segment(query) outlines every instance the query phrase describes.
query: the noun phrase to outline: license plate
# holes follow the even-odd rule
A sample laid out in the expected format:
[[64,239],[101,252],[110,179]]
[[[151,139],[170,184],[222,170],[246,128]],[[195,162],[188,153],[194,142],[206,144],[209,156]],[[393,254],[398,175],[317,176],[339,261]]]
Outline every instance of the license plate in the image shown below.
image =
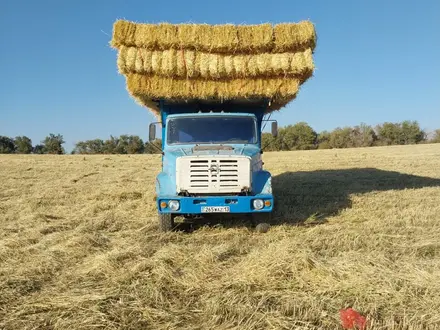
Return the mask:
[[221,206],[223,207],[217,206],[214,207],[208,206],[204,207],[202,207],[201,210],[202,213],[229,213],[230,211],[230,207],[228,206]]

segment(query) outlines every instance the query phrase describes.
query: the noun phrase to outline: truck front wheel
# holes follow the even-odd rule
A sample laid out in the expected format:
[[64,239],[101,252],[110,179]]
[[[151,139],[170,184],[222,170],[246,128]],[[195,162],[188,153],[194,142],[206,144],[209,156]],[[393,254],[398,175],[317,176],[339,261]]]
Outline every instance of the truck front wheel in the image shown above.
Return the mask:
[[165,232],[172,231],[174,227],[174,217],[176,216],[170,213],[159,213],[158,215],[159,225],[159,229],[161,232]]

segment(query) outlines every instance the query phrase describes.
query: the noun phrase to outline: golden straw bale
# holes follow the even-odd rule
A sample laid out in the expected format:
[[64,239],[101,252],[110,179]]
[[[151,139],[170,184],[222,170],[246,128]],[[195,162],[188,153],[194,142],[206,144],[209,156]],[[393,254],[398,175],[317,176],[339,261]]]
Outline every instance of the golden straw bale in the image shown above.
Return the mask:
[[280,53],[282,54],[277,54],[271,57],[271,63],[270,70],[272,70],[275,75],[287,75],[290,68],[290,58],[288,54],[286,53]]
[[199,76],[199,71],[195,68],[200,65],[199,60],[196,55],[196,52],[192,51],[184,51],[184,57],[183,55],[184,60],[184,64],[186,71],[186,73],[187,77],[194,78]]
[[246,55],[235,55],[237,56],[233,56],[233,63],[235,74],[238,77],[243,77],[245,72],[247,71],[245,56]]
[[216,73],[212,76],[219,79],[229,76],[226,74],[225,61],[225,56],[217,54],[218,55],[214,55],[217,57],[217,60]]
[[224,60],[225,74],[230,77],[234,77],[235,75],[235,69],[233,60],[233,56],[228,55],[224,57]]
[[296,78],[272,78],[264,79],[260,78],[248,79],[215,80],[197,79],[181,79],[152,76],[148,76],[137,74],[130,74],[126,76],[127,78],[127,89],[133,95],[140,95],[152,99],[158,98],[173,99],[205,99],[216,98],[220,99],[253,98],[282,98],[286,99],[294,97],[298,91],[301,82]]
[[153,52],[149,50],[145,49],[140,49],[141,53],[141,57],[143,62],[143,73],[149,74],[153,73],[152,62],[152,56]]
[[136,39],[135,43],[137,47],[142,48],[146,48],[152,50],[165,50],[169,48],[176,48],[179,43],[177,33],[177,26],[169,23],[160,23],[158,24],[137,24],[137,29],[135,35]]
[[273,70],[271,67],[271,59],[272,55],[267,53],[263,53],[255,57],[256,59],[255,63],[256,61],[258,75],[266,75],[269,73],[273,74]]
[[175,71],[175,76],[182,77],[188,76],[187,75],[186,69],[185,50],[183,49],[179,49],[181,50],[176,50],[176,54]]
[[296,23],[287,23],[279,24],[273,27],[269,24],[253,25],[235,25],[229,24],[219,25],[197,24],[172,24],[168,23],[152,24],[141,24],[119,20],[114,23],[111,45],[116,48],[123,46],[134,46],[151,50],[165,50],[170,48],[220,53],[239,54],[250,54],[260,52],[287,52],[302,51],[308,48],[314,49],[316,44],[316,37],[314,25],[308,21]]
[[181,78],[188,77],[192,78],[199,77],[207,79],[223,79],[253,77],[293,76],[309,78],[314,69],[313,58],[311,48],[303,52],[293,53],[265,53],[254,55],[227,55],[216,53],[197,52],[189,50],[184,50],[170,49],[163,51],[150,51],[142,48],[128,47],[122,47],[118,56],[118,68],[121,73],[142,73],[159,75],[160,76]]
[[147,51],[144,49],[140,49],[137,51],[137,55],[135,61],[134,70],[137,72],[144,73],[144,68],[143,70],[144,64],[144,51]]
[[314,69],[313,56],[312,51],[311,49],[307,49],[307,50],[301,53],[295,53],[292,57],[290,63],[289,73],[295,75],[310,75],[313,73]]
[[151,59],[152,63],[152,69],[153,73],[159,73],[161,69],[162,53],[161,51],[154,51],[153,50]]
[[238,26],[237,29],[239,43],[241,48],[251,53],[266,51],[273,48],[273,28],[271,24],[262,24],[260,25],[246,25]]
[[179,43],[177,35],[177,26],[172,24],[166,23],[160,23],[157,28],[156,34],[152,37],[157,40],[158,45],[161,50],[170,48],[177,47]]
[[134,23],[123,20],[119,20],[114,23],[111,44],[113,47],[118,48],[121,46],[136,46],[136,29],[138,25]]
[[207,51],[224,52],[228,52],[232,49],[236,49],[239,45],[239,41],[237,31],[237,27],[231,24],[226,24],[224,25],[216,25],[210,26],[210,34],[204,36],[203,44],[207,46]]
[[[129,90],[129,94],[134,98],[136,102],[142,106],[148,108],[160,121],[160,111],[158,102],[144,95],[133,94]],[[289,97],[283,98],[284,97],[279,97],[273,100],[266,109],[266,113],[268,113],[279,110],[284,107],[290,102],[294,100],[296,96]],[[194,101],[194,99],[187,99],[183,100],[175,99],[175,103],[190,101]],[[221,103],[223,100],[215,99],[207,99],[213,103]],[[237,103],[240,103],[241,100],[237,100]]]
[[155,35],[156,31],[159,29],[158,25],[154,24],[137,24],[136,26],[136,30],[134,36],[135,40],[134,41],[136,47],[143,47],[149,49],[155,49],[158,47],[158,43],[156,39],[155,38],[151,38],[151,36]]
[[250,56],[247,65],[247,75],[250,76],[254,77],[259,75],[258,64],[257,62],[258,60],[259,55],[255,55],[257,56]]
[[135,70],[135,66],[137,51],[137,49],[133,47],[129,47],[127,50],[126,59],[126,69],[131,72]]
[[122,74],[124,74],[130,72],[127,68],[126,66],[127,52],[127,51],[129,47],[123,46],[121,46],[117,59],[117,61],[118,71]]
[[177,73],[177,61],[176,50],[174,49],[170,49],[162,52],[162,56],[161,67],[160,75],[168,77],[172,77],[176,75]]
[[221,75],[219,71],[219,58],[220,56],[216,54],[210,54],[209,57],[209,65],[208,63],[209,70],[208,68],[209,76],[210,78],[217,79],[221,78]]
[[314,50],[316,45],[316,37],[314,25],[309,21],[305,21],[298,23],[287,23],[279,24],[274,27],[274,52],[289,52],[302,51],[308,48]]
[[189,49],[193,48],[198,49],[200,45],[200,41],[199,39],[200,37],[198,32],[200,28],[200,25],[192,24],[182,24],[178,26],[177,31],[177,36],[179,44],[179,47],[185,49]]
[[199,70],[201,78],[209,78],[209,53],[200,53],[198,54],[199,60],[198,62],[200,66],[195,68],[197,70]]

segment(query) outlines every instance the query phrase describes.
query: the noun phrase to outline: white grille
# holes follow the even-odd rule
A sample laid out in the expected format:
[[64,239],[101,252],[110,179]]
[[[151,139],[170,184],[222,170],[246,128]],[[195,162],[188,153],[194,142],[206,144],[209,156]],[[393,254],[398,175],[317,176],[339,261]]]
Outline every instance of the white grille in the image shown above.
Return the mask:
[[251,188],[250,158],[245,156],[232,156],[230,157],[220,156],[200,157],[189,156],[177,158],[176,171],[177,192],[184,191],[191,193],[239,193],[245,187]]

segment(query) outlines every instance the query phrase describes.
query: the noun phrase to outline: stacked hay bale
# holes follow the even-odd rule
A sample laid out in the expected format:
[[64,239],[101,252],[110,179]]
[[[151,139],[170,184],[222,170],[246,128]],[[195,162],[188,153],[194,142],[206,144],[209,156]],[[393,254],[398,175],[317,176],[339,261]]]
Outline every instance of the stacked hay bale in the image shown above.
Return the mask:
[[126,78],[128,92],[141,104],[151,109],[154,113],[158,113],[157,99],[164,99],[176,101],[207,100],[242,100],[267,99],[271,101],[268,111],[276,110],[284,106],[295,98],[301,85],[312,76],[314,70],[313,53],[316,43],[316,36],[314,26],[310,21],[274,25],[268,24],[240,26],[233,25],[181,24],[143,24],[120,20],[114,24],[111,46],[118,50],[117,68]]

